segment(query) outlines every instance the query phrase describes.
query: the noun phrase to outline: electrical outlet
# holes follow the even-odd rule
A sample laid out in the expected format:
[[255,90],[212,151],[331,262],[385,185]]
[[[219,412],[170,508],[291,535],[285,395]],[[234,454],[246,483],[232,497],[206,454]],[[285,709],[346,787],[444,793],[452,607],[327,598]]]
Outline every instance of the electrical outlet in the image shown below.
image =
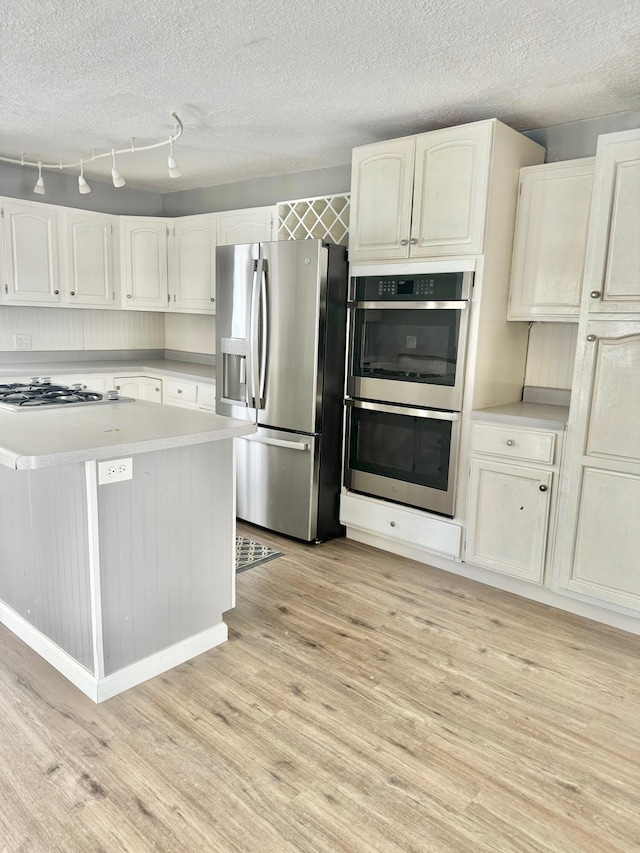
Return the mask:
[[31,334],[21,333],[23,334],[14,334],[14,341],[15,349],[24,351],[32,349]]
[[132,479],[133,475],[132,464],[132,458],[125,458],[123,459],[109,460],[98,463],[98,483],[100,485]]

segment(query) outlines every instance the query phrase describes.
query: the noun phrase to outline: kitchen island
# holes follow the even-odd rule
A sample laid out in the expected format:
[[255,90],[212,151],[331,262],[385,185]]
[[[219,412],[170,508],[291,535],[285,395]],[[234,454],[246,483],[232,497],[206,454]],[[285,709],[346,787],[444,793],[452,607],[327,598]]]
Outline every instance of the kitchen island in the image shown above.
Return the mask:
[[216,415],[139,401],[0,413],[0,620],[97,703],[224,642],[228,633],[221,615],[235,604],[235,526],[234,437],[255,432],[253,424]]

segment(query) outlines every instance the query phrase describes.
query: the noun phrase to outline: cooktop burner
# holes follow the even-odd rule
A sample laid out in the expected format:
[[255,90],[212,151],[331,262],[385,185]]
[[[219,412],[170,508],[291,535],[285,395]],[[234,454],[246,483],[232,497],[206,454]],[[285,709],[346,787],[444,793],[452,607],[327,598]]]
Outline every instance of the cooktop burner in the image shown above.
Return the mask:
[[18,383],[0,384],[0,408],[12,411],[23,411],[28,409],[60,407],[70,405],[121,402],[133,402],[133,398],[120,397],[117,391],[113,390],[103,393],[90,390],[85,386],[78,384],[68,386],[52,384],[48,377],[32,377],[27,383]]

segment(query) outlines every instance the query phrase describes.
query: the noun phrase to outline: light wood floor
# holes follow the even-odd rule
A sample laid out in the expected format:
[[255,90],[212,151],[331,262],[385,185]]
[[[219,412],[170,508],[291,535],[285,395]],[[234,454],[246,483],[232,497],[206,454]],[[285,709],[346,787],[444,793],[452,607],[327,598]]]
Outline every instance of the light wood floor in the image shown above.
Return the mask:
[[481,853],[550,851],[581,853],[640,850],[640,639],[620,632],[343,539],[312,548],[244,527],[245,534],[280,548],[286,556],[238,575],[236,610],[228,614],[230,642],[98,707],[5,629],[0,627],[0,851],[17,851],[228,851],[269,853],[342,851]]

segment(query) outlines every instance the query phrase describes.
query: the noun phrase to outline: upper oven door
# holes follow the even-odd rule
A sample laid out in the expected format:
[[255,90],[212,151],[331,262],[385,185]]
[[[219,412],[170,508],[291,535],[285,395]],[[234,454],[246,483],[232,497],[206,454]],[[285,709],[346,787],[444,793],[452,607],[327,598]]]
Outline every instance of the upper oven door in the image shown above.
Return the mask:
[[447,302],[422,301],[410,302],[355,302],[350,305],[350,344],[348,393],[351,397],[409,405],[430,407],[456,411],[461,410],[469,307],[469,301],[458,300]]

